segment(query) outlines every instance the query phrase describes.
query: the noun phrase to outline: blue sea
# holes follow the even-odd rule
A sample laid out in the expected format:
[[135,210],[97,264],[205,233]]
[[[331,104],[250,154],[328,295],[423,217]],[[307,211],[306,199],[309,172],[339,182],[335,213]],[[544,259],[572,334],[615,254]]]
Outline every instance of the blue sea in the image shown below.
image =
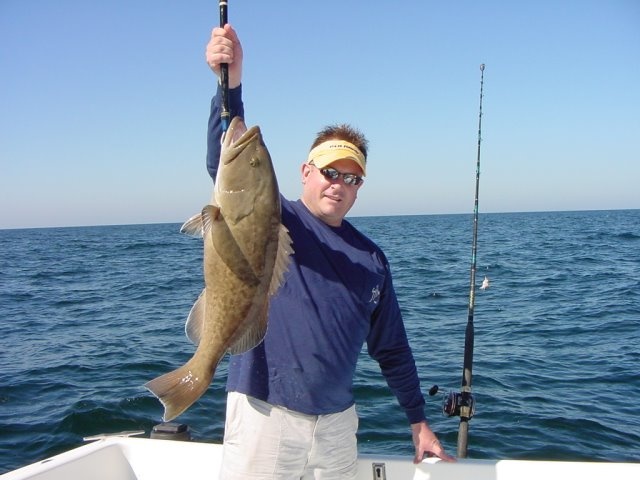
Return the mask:
[[[477,411],[469,424],[469,458],[640,461],[640,210],[479,214],[476,286],[487,276],[492,284],[487,290],[475,290],[473,385]],[[184,321],[202,286],[202,241],[179,234],[179,224],[138,225],[0,230],[0,474],[82,444],[84,436],[138,429],[148,432],[161,421],[162,405],[142,386],[145,382],[184,363],[195,350],[184,335]],[[392,267],[395,284],[427,400],[426,415],[450,454],[456,451],[458,419],[442,415],[443,395],[426,396],[434,383],[444,392],[460,390],[469,296],[473,218],[471,214],[353,218],[349,220],[384,248]],[[360,452],[412,455],[411,430],[375,365],[363,352],[354,384],[360,418]],[[189,425],[195,440],[219,443],[223,435],[226,359],[207,393],[178,420]]]

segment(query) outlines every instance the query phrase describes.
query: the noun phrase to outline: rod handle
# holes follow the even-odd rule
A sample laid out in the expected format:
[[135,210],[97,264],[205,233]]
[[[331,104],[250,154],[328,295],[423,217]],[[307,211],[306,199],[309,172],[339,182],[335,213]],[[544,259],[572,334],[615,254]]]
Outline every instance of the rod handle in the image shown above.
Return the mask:
[[[229,99],[229,75],[228,64],[224,63],[220,65],[220,82],[222,93],[221,116],[222,129],[223,133],[227,131],[230,122]],[[227,0],[219,0],[219,7],[220,27],[223,28],[228,22],[228,4]]]

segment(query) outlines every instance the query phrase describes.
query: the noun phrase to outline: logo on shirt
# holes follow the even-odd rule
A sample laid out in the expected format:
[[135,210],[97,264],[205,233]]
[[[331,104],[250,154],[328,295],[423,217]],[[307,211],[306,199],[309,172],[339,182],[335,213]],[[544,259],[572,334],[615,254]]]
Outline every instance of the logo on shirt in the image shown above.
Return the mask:
[[376,286],[372,289],[371,294],[371,298],[369,302],[370,303],[372,303],[377,304],[379,300],[380,295],[380,291],[378,286]]

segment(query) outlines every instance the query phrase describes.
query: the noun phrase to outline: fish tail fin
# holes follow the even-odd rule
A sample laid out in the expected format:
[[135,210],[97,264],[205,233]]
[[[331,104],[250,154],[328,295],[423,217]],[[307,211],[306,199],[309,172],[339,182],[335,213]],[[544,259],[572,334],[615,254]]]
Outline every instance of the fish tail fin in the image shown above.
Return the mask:
[[164,422],[170,421],[181,414],[191,406],[194,402],[198,400],[207,389],[211,382],[214,372],[205,372],[195,370],[191,361],[177,369],[162,375],[146,383],[145,387],[153,393],[160,401],[163,405],[165,409],[163,417]]

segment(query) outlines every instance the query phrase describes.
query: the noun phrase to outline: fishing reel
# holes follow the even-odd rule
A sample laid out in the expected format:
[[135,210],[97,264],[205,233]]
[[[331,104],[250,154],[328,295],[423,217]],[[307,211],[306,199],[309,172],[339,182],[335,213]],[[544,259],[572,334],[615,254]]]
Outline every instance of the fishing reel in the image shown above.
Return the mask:
[[[469,392],[458,392],[450,391],[447,395],[443,393],[444,397],[442,408],[443,414],[448,417],[461,416],[468,419],[472,418],[475,413],[475,397]],[[429,390],[429,396],[434,396],[439,393],[439,389],[438,385],[433,385]]]

